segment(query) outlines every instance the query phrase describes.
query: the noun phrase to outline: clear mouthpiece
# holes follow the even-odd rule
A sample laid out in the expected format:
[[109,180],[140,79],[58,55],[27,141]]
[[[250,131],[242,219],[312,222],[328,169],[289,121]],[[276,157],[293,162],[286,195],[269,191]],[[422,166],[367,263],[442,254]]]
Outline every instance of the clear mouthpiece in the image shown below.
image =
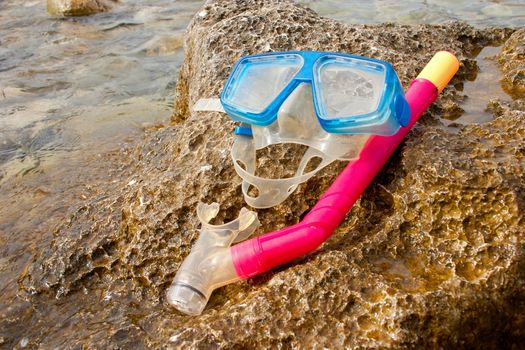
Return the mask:
[[204,309],[207,303],[207,298],[200,292],[196,290],[191,287],[179,284],[174,284],[168,289],[167,296],[168,302],[180,311],[186,314],[194,316],[200,315]]
[[239,216],[236,220],[220,225],[212,225],[208,223],[219,212],[219,206],[216,202],[210,205],[199,203],[197,213],[202,225],[200,236],[189,254],[180,267],[166,295],[168,303],[184,313],[195,316],[201,314],[204,309],[213,290],[222,286],[236,281],[240,279],[234,267],[230,251],[231,244],[245,239],[251,235],[259,225],[256,213],[242,208]]

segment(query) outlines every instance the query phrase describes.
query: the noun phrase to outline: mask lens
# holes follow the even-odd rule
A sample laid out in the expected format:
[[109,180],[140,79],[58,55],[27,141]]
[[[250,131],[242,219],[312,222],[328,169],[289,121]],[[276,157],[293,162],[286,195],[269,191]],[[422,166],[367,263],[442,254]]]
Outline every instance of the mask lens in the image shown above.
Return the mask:
[[301,68],[303,64],[302,56],[291,54],[285,54],[281,55],[261,56],[247,58],[240,62],[236,69],[233,73],[229,83],[225,88],[224,98],[227,103],[246,112],[257,113],[263,112],[289,83]]
[[318,66],[316,74],[316,82],[320,99],[320,108],[323,119],[330,120],[342,118],[355,117],[373,112],[377,109],[384,90],[386,70],[381,64],[352,58],[336,57],[338,58],[330,58],[326,60]]

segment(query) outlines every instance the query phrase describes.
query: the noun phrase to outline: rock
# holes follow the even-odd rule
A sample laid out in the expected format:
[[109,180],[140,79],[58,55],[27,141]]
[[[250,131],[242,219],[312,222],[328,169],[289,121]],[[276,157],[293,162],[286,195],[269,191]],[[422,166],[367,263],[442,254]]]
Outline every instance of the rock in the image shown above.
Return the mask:
[[[525,219],[525,107],[521,100],[513,104],[491,103],[495,120],[481,125],[459,126],[459,131],[445,128],[438,117],[462,98],[460,84],[476,70],[474,56],[484,45],[495,45],[507,40],[513,30],[495,29],[479,30],[458,22],[438,26],[348,25],[324,18],[289,1],[266,0],[250,1],[219,0],[207,2],[190,24],[185,44],[186,56],[179,78],[173,124],[147,133],[129,158],[122,158],[132,176],[109,183],[105,193],[79,207],[56,229],[52,239],[44,242],[19,282],[32,309],[22,318],[16,308],[0,320],[4,344],[17,344],[25,337],[42,348],[391,348],[518,348],[525,340]],[[290,50],[342,51],[391,61],[406,87],[437,49],[453,50],[462,62],[460,71],[350,212],[335,234],[316,252],[256,278],[217,289],[201,317],[187,317],[168,307],[164,293],[196,238],[198,221],[194,210],[199,200],[223,203],[218,220],[232,220],[244,204],[238,179],[229,157],[234,123],[222,113],[190,113],[191,106],[200,98],[217,96],[234,62],[243,55],[259,52]],[[337,162],[300,187],[285,203],[259,213],[262,233],[298,222],[346,164]],[[274,149],[268,159],[297,160],[296,148]],[[268,163],[276,173],[283,173],[279,165]]]
[[515,32],[505,44],[501,52],[498,56],[498,61],[504,74],[502,81],[505,90],[515,97],[521,99],[525,98],[525,28],[521,28]]
[[109,11],[118,0],[47,0],[47,10],[50,14],[64,16],[84,16]]

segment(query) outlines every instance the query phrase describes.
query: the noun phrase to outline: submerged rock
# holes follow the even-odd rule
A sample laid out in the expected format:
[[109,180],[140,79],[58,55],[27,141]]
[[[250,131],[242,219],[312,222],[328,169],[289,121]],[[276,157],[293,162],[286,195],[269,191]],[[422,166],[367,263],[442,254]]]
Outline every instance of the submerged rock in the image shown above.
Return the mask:
[[[517,347],[525,342],[525,230],[525,116],[523,100],[510,105],[492,101],[493,122],[450,129],[439,122],[442,112],[461,101],[461,83],[476,70],[474,55],[482,46],[504,42],[513,31],[498,29],[478,30],[460,22],[437,26],[348,25],[324,18],[289,1],[266,0],[252,1],[217,0],[208,2],[191,22],[185,44],[186,58],[180,73],[173,124],[147,133],[127,162],[134,176],[107,185],[106,193],[86,203],[68,217],[38,253],[19,282],[32,306],[23,318],[15,308],[0,323],[0,328],[12,331],[3,337],[4,344],[16,344],[24,338],[41,347],[134,348],[362,348],[394,347],[426,348]],[[239,180],[229,158],[234,123],[221,113],[192,113],[189,108],[200,98],[217,96],[234,62],[244,54],[295,49],[347,52],[386,60],[394,65],[405,87],[437,50],[454,51],[463,63],[457,75],[363,195],[331,239],[316,252],[256,278],[217,289],[201,317],[187,317],[168,307],[164,293],[196,238],[198,221],[194,210],[199,200],[223,203],[218,220],[231,220],[244,205]],[[285,203],[259,213],[262,233],[298,222],[346,164],[337,162],[299,188]],[[283,173],[283,167],[272,159],[290,162],[300,157],[296,149],[276,148],[266,160],[274,173]]]
[[111,9],[114,4],[118,2],[118,0],[47,0],[47,9],[49,13],[54,15],[69,16],[85,16],[107,11]]

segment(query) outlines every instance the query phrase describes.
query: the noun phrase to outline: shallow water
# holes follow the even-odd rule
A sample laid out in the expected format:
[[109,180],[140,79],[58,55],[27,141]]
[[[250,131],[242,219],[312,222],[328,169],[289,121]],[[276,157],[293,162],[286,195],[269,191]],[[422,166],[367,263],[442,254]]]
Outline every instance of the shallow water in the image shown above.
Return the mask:
[[184,30],[193,14],[200,5],[201,1],[153,2],[127,1],[110,13],[84,18],[59,19],[48,16],[43,1],[30,2],[21,7],[15,0],[0,4],[0,101],[0,164],[4,178],[36,171],[55,157],[79,157],[81,152],[95,149],[102,150],[115,147],[125,137],[139,135],[144,124],[165,121],[173,108],[174,88],[178,67],[183,60],[182,43]]
[[[111,12],[84,18],[59,19],[47,15],[44,1],[21,2],[5,0],[0,3],[0,199],[4,204],[0,208],[0,292],[4,297],[0,305],[0,310],[17,299],[17,279],[31,256],[43,247],[56,222],[67,217],[70,207],[75,207],[88,197],[105,195],[97,192],[96,182],[114,181],[125,175],[106,171],[148,126],[168,122],[173,106],[177,70],[183,59],[182,45],[184,30],[192,16],[201,7],[202,1],[124,1]],[[516,1],[404,1],[401,5],[393,1],[354,1],[350,9],[346,1],[311,1],[299,1],[324,15],[352,23],[378,23],[386,21],[406,23],[440,23],[453,19],[462,19],[474,25],[523,26],[525,17],[525,5]],[[495,96],[499,84],[486,84],[498,74],[494,62],[482,58],[496,52],[483,50],[478,59],[480,72],[476,81],[465,84],[464,92],[469,96],[464,107],[466,113],[456,121],[473,122],[466,117],[479,115],[490,120],[491,115],[483,110],[488,98]],[[485,80],[483,73],[490,72]]]
[[503,88],[501,84],[497,83],[501,78],[501,74],[496,59],[496,55],[501,51],[501,47],[495,47],[487,46],[480,51],[476,57],[476,61],[478,68],[477,74],[469,81],[462,83],[462,93],[465,97],[460,106],[462,110],[460,115],[445,115],[442,121],[444,124],[455,128],[458,124],[463,125],[477,123],[483,123],[493,119],[492,113],[488,108],[489,101],[496,99],[502,101],[509,102],[513,99]]
[[363,0],[352,1],[350,6],[348,1],[332,0],[301,0],[298,2],[315,10],[320,15],[340,20],[348,23],[365,24],[391,22],[406,24],[418,24],[422,23],[439,24],[452,20],[463,20],[476,27],[497,26],[517,27],[525,25],[525,4],[518,0],[474,0],[411,0],[397,1],[375,0],[371,1]]

